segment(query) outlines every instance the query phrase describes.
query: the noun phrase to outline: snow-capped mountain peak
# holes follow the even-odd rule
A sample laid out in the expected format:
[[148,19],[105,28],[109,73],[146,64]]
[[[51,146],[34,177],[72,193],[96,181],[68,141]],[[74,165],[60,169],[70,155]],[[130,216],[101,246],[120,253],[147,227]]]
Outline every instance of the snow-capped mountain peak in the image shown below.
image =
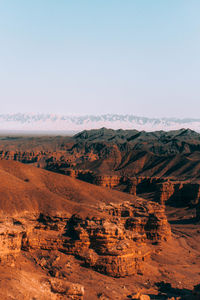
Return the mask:
[[34,114],[32,113],[28,114],[19,113],[15,114],[0,114],[0,131],[36,131],[65,132],[78,132],[87,129],[96,129],[104,127],[108,128],[117,129],[133,129],[149,131],[164,130],[166,131],[184,128],[189,128],[198,132],[200,132],[200,119],[192,119],[188,118],[183,119],[173,118],[154,118],[140,117],[132,115],[113,114],[95,115],[68,115],[46,114]]

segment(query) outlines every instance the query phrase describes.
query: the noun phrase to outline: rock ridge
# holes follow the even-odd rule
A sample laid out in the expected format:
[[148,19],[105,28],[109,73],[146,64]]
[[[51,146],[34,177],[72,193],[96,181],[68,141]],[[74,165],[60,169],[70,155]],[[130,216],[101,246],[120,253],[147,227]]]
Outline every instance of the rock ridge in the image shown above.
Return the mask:
[[108,205],[103,204],[99,207],[99,211],[104,213],[104,217],[90,216],[84,217],[79,214],[75,214],[68,218],[64,218],[40,214],[37,219],[28,221],[22,218],[17,220],[7,219],[7,223],[1,219],[1,228],[0,241],[1,249],[0,256],[1,260],[5,259],[8,255],[16,255],[21,251],[32,251],[40,249],[45,250],[58,250],[68,255],[72,255],[84,261],[85,266],[90,267],[101,273],[115,277],[124,277],[141,271],[144,260],[153,253],[154,243],[158,243],[169,239],[171,234],[170,227],[164,213],[164,209],[159,204],[153,203],[147,203],[143,200],[137,200],[135,204],[127,202],[120,204],[111,203]]

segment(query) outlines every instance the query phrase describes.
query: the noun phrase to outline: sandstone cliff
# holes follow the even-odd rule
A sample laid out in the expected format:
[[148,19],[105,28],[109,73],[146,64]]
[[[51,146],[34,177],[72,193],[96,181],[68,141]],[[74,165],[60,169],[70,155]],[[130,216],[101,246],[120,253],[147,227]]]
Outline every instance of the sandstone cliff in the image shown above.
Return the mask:
[[164,212],[164,207],[154,202],[148,202],[141,198],[85,183],[75,179],[11,161],[0,161],[0,188],[1,192],[0,203],[0,266],[15,265],[20,256],[26,254],[28,259],[34,257],[37,264],[49,272],[50,277],[55,277],[60,279],[44,281],[46,294],[53,295],[61,300],[64,295],[70,299],[82,299],[84,293],[83,288],[75,282],[69,283],[64,283],[59,269],[49,265],[51,261],[39,260],[38,251],[45,251],[50,255],[56,251],[67,257],[73,257],[81,261],[84,268],[90,268],[98,272],[114,277],[124,277],[143,272],[143,265],[157,250],[157,245],[165,242],[171,237],[171,231]]

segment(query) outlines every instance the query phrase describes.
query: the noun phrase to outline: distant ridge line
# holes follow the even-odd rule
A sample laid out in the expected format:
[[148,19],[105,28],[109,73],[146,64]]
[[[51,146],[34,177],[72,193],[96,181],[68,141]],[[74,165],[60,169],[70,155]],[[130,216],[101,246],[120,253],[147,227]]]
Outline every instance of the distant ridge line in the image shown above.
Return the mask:
[[163,131],[178,130],[184,128],[188,128],[195,131],[200,132],[200,119],[190,118],[152,118],[136,116],[132,114],[115,114],[89,115],[69,115],[34,113],[12,113],[8,114],[0,114],[0,132],[5,131],[36,131],[34,132],[40,131],[47,132],[45,131],[56,132],[79,132],[84,130],[97,129],[104,127],[114,129],[135,129],[141,131],[154,131],[165,130]]

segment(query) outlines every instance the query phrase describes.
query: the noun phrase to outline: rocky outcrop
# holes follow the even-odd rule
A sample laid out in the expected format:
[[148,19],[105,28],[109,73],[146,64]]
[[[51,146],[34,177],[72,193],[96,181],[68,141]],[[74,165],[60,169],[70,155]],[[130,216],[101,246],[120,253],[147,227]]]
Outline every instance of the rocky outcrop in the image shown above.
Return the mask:
[[69,169],[65,174],[75,178],[101,186],[106,187],[117,189],[130,194],[135,195],[139,195],[147,193],[151,193],[153,196],[152,200],[159,203],[163,205],[168,204],[176,206],[194,206],[199,203],[200,195],[200,182],[180,181],[173,180],[156,177],[133,177],[113,175],[99,175],[92,172],[88,170],[77,170]]
[[102,187],[106,187],[113,188],[125,181],[124,177],[123,176],[115,175],[99,175],[89,170],[83,170],[71,169],[69,168],[64,171],[64,174],[74,178],[76,178]]
[[25,232],[21,223],[21,222],[16,221],[11,219],[3,219],[5,220],[0,220],[0,261],[7,259],[7,256],[11,256],[10,255],[14,256],[18,254],[21,250],[23,236]]
[[181,182],[167,180],[167,181],[163,182],[158,185],[157,198],[158,198],[160,203],[163,204],[167,203],[174,206],[195,206],[198,204],[200,197],[200,183],[187,182],[187,181],[183,182],[179,181]]
[[[174,183],[168,180],[157,184],[156,198],[157,197],[159,203],[164,204],[174,195],[175,191],[175,187]],[[177,195],[176,196],[177,198]]]
[[0,151],[0,157],[1,159],[14,160],[19,161],[25,163],[33,163],[37,162],[41,159],[44,154],[46,157],[48,153],[39,152],[35,152],[31,151],[32,152],[26,151]]
[[150,300],[150,297],[147,295],[145,295],[140,292],[136,293],[138,294],[131,295],[131,299],[134,300]]
[[51,291],[56,294],[58,295],[58,299],[63,299],[63,297],[73,300],[83,300],[84,292],[84,288],[82,285],[78,284],[76,284],[66,281],[55,278],[52,278],[50,281]]
[[98,176],[94,176],[94,178],[93,183],[99,186],[107,187],[112,188],[118,185],[119,185],[120,181],[121,181],[121,177],[117,175],[96,175]]
[[[33,251],[38,249],[49,250],[59,250],[66,254],[75,256],[84,261],[85,266],[90,267],[99,272],[115,277],[121,277],[133,274],[138,272],[142,272],[143,261],[152,254],[153,248],[152,244],[167,240],[170,236],[170,228],[164,213],[164,208],[155,203],[147,203],[143,200],[137,200],[134,204],[129,202],[118,204],[103,204],[99,207],[98,212],[99,216],[91,216],[83,217],[78,214],[73,215],[69,218],[54,217],[41,214],[36,220],[31,219],[28,223],[26,219],[14,220],[12,226],[1,225],[1,250],[0,255],[2,260],[5,256],[17,254],[20,250],[29,251]],[[2,220],[1,224],[5,223]]]

